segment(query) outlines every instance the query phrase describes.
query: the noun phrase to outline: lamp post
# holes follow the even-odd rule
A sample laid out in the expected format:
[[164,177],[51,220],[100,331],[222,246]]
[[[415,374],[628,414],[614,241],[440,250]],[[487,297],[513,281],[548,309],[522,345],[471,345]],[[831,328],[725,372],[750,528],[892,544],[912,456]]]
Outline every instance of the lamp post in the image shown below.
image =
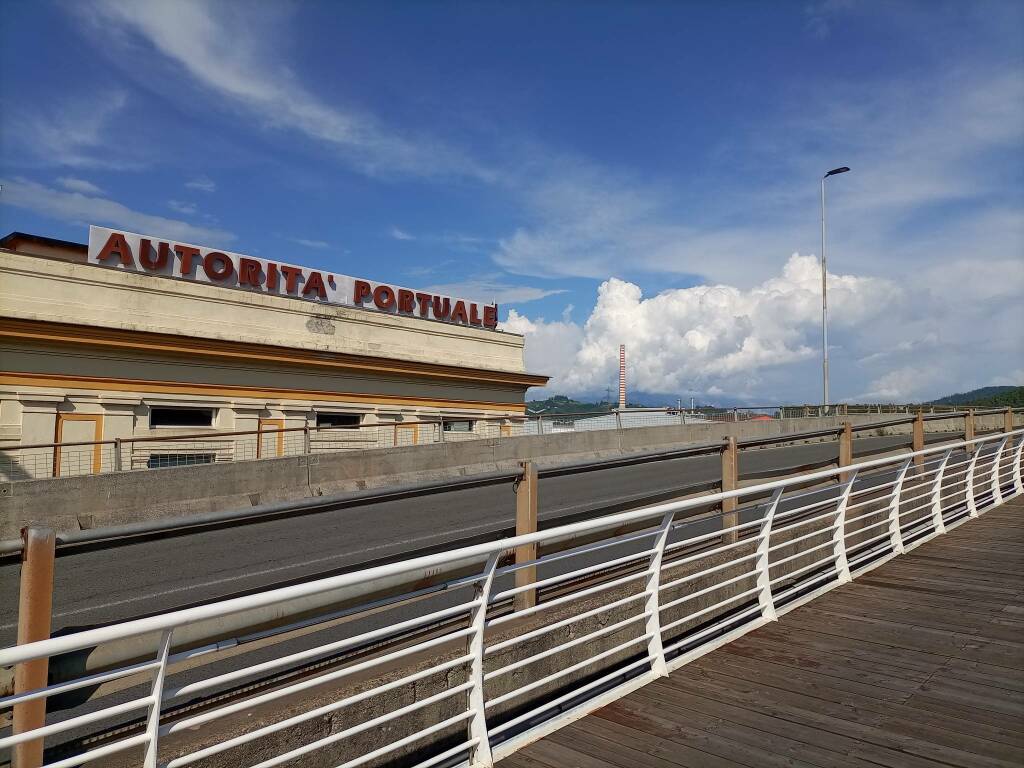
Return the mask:
[[827,413],[829,406],[829,370],[828,347],[827,298],[827,270],[826,247],[826,217],[825,194],[825,180],[831,176],[847,172],[851,169],[844,166],[829,171],[821,178],[821,263],[822,285],[822,323],[823,367],[823,416]]

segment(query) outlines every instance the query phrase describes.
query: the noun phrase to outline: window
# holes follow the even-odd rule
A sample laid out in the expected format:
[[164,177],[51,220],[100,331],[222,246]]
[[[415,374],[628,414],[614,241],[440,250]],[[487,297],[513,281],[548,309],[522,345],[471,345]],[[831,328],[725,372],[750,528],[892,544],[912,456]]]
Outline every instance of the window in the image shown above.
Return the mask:
[[194,408],[152,407],[150,411],[150,427],[209,427],[213,426],[214,409]]
[[347,427],[351,428],[358,427],[361,421],[361,414],[339,413],[318,413],[316,415],[316,427]]
[[161,468],[194,465],[215,463],[215,454],[209,453],[207,454],[150,454],[147,464],[147,468]]
[[469,420],[455,421],[444,420],[444,432],[473,432],[473,421]]

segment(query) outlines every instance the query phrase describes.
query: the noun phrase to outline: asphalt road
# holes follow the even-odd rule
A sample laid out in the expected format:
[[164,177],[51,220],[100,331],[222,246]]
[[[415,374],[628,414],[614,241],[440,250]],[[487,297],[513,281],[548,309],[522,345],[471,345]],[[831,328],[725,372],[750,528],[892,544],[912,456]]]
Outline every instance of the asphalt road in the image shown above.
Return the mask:
[[[515,500],[511,484],[453,491],[405,500],[372,503],[341,510],[137,543],[112,549],[81,552],[58,557],[55,576],[53,632],[64,632],[220,599],[294,580],[330,575],[363,563],[474,536],[489,536],[514,525]],[[639,506],[638,499],[720,477],[720,461],[716,455],[656,462],[540,480],[539,518],[546,521],[610,506]],[[740,459],[741,475],[835,458],[836,442],[744,451]],[[16,634],[19,565],[10,561],[0,566],[0,646],[14,643]],[[854,446],[857,452],[884,450],[907,443],[907,436],[859,439]]]

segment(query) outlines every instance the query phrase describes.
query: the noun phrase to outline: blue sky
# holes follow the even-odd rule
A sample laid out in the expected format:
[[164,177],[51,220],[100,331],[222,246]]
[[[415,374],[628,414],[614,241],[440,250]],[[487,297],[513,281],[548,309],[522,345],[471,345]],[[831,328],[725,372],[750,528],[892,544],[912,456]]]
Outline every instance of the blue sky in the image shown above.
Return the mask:
[[551,392],[602,393],[613,377],[618,342],[629,346],[631,384],[640,391],[724,401],[816,401],[820,386],[819,292],[813,272],[819,245],[818,180],[825,169],[848,164],[854,172],[829,181],[833,391],[838,399],[905,401],[993,383],[1024,383],[1021,298],[1024,278],[1024,7],[1015,2],[583,3],[388,3],[14,2],[0,8],[0,179],[0,227],[84,241],[87,223],[115,226],[376,279],[499,301],[507,329],[526,334],[528,367],[554,376]]

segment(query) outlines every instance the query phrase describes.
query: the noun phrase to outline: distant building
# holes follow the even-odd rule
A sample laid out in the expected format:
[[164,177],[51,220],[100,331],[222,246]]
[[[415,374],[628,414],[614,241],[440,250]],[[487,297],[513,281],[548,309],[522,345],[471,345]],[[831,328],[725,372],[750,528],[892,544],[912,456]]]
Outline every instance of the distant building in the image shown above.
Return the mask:
[[[389,427],[322,437],[356,446],[435,442],[438,416],[447,417],[453,431],[477,431],[480,418],[522,416],[526,388],[545,385],[547,378],[525,372],[523,336],[496,331],[497,308],[367,281],[93,227],[88,245],[14,232],[0,241],[0,451],[21,445],[178,435],[325,425],[361,427],[386,422]],[[127,459],[133,467],[193,462],[180,444],[150,442]],[[231,460],[236,443],[228,439],[194,448],[207,460]],[[270,433],[260,445],[262,456],[281,455],[283,442]],[[49,466],[26,468],[23,475],[64,474],[58,454]]]

